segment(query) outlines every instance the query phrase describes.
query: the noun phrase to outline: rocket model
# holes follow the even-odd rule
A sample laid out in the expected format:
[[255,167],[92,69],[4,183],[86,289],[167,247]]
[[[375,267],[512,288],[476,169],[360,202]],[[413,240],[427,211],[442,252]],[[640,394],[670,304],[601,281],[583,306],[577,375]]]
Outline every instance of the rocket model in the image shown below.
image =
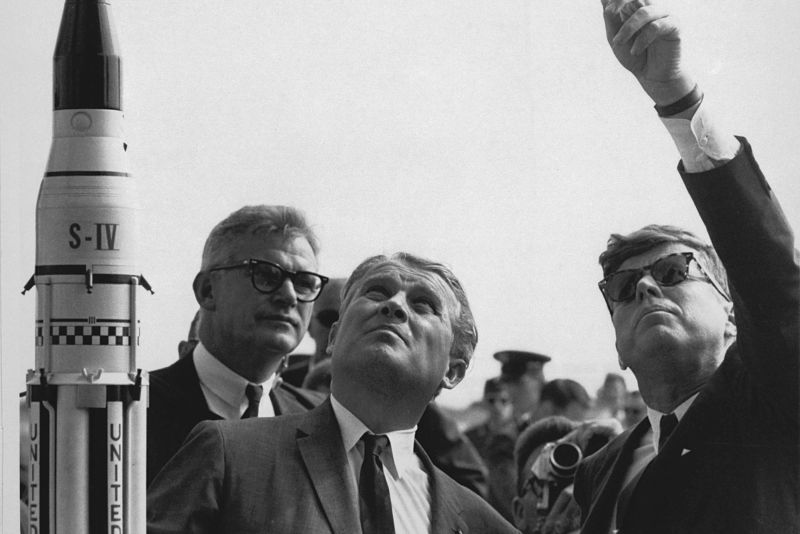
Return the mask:
[[145,530],[145,491],[147,376],[136,366],[140,332],[137,301],[140,286],[150,290],[137,268],[137,203],[133,178],[127,172],[121,101],[121,70],[116,39],[109,14],[108,0],[66,0],[54,56],[54,110],[52,147],[37,201],[35,274],[24,290],[36,285],[35,366],[27,375],[27,399],[30,410],[30,457],[28,486],[29,532],[35,534],[143,534]]

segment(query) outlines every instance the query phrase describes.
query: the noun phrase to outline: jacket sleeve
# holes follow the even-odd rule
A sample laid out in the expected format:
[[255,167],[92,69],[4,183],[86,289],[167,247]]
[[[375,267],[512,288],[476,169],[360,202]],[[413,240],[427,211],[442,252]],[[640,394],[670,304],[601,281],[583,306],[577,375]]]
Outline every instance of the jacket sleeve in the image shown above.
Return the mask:
[[195,427],[180,450],[171,458],[149,486],[147,494],[147,534],[190,533],[201,534],[218,532],[224,471],[224,444],[217,422],[204,421]]
[[757,387],[779,403],[776,407],[796,423],[798,400],[798,326],[800,322],[800,271],[793,233],[774,194],[753,156],[752,150],[745,139],[740,138],[742,149],[735,158],[723,166],[704,173],[688,174],[679,166],[684,182],[706,227],[712,242],[726,269],[731,290],[737,327],[737,346],[749,373]]

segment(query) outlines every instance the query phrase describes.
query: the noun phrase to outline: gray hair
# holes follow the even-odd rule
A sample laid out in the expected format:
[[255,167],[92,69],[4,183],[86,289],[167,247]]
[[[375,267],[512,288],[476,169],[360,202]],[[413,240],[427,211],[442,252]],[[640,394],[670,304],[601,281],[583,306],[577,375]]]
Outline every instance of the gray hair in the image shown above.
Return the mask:
[[465,292],[460,282],[452,271],[446,265],[404,252],[397,252],[390,256],[378,255],[368,258],[358,265],[347,280],[342,291],[342,301],[339,315],[343,315],[353,296],[351,292],[354,286],[372,270],[383,265],[395,263],[403,264],[413,269],[430,272],[442,278],[453,292],[459,305],[459,309],[452,322],[453,333],[454,337],[450,356],[465,361],[468,366],[478,340],[478,333],[474,318]]
[[232,260],[232,251],[236,245],[236,238],[262,233],[283,235],[284,239],[304,237],[310,245],[316,257],[319,251],[319,243],[303,212],[293,207],[286,206],[254,205],[243,207],[235,211],[215,226],[210,233],[205,243],[202,257],[201,270],[206,270]]

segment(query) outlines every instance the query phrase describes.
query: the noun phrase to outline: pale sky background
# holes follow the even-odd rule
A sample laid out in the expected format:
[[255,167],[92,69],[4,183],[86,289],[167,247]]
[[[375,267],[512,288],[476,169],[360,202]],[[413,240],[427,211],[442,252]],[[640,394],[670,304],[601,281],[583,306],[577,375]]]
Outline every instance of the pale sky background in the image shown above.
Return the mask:
[[[650,222],[679,224],[706,235],[675,170],[677,152],[635,80],[617,64],[606,44],[599,1],[297,1],[115,0],[111,7],[123,58],[123,101],[130,170],[137,178],[140,205],[140,269],[157,293],[141,295],[142,339],[140,366],[150,370],[172,363],[196,307],[191,288],[205,238],[214,224],[245,203],[290,204],[305,210],[322,240],[321,273],[344,277],[367,255],[404,249],[448,263],[466,286],[481,334],[474,361],[465,383],[442,397],[443,404],[460,407],[479,397],[484,380],[500,370],[491,353],[508,348],[536,350],[554,357],[545,369],[547,378],[571,377],[594,393],[607,372],[617,370],[612,327],[595,282],[601,277],[596,259],[611,231],[628,232]],[[35,266],[35,204],[50,145],[52,120],[52,59],[63,3],[52,0],[7,1],[0,19],[0,291],[0,377],[2,381],[3,527],[16,524],[17,397],[32,361],[36,293],[19,294]],[[800,40],[795,36],[800,25],[796,1],[665,0],[684,22],[687,53],[716,116],[752,142],[756,155],[795,228],[800,220],[797,150]],[[310,338],[300,349],[314,350]]]

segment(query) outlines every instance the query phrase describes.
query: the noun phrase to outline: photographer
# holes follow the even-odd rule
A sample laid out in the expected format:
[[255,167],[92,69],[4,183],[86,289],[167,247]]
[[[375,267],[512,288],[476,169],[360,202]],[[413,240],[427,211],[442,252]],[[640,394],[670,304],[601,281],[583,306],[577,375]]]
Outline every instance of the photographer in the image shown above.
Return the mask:
[[614,419],[597,420],[578,423],[561,416],[552,416],[540,420],[526,429],[517,440],[514,453],[517,470],[517,495],[513,500],[513,514],[515,525],[525,534],[559,534],[577,531],[580,525],[580,509],[572,498],[572,484],[577,466],[583,457],[593,453],[623,431],[620,423]]

